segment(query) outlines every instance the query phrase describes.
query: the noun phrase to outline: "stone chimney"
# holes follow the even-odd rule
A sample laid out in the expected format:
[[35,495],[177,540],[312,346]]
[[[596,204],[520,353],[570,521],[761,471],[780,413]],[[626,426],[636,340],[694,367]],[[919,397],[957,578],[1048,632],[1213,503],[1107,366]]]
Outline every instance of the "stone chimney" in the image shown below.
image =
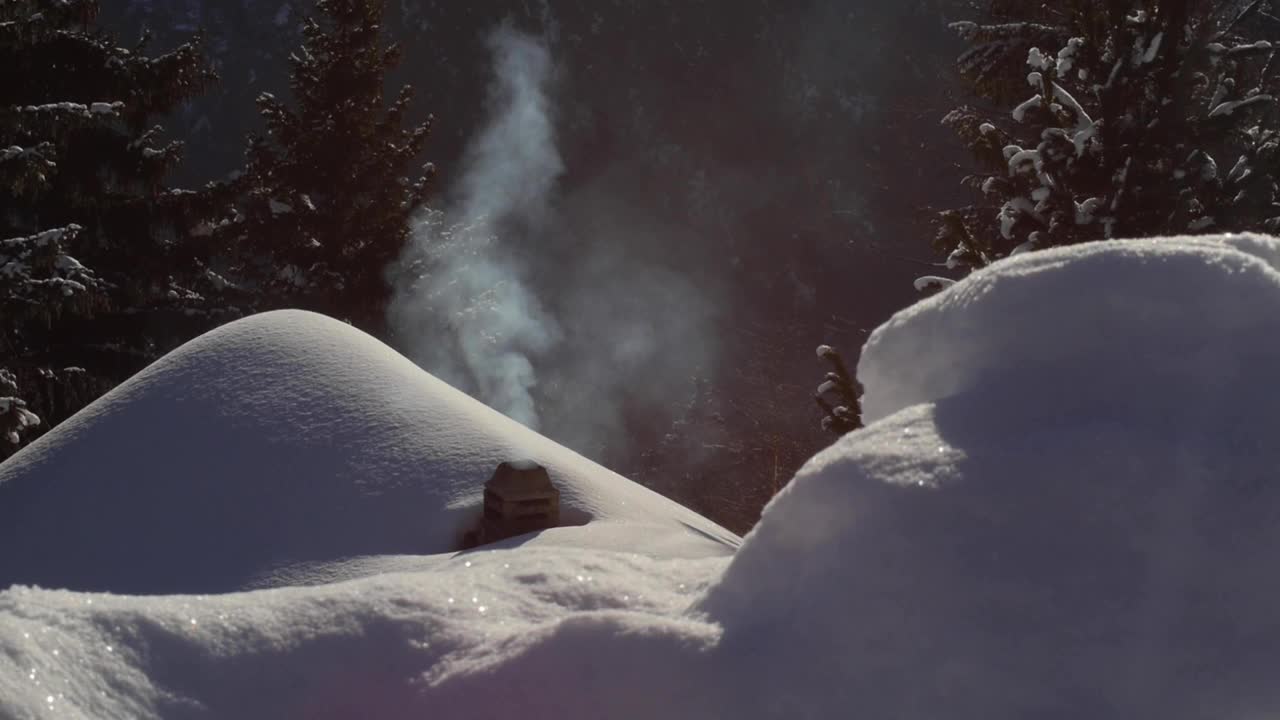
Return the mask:
[[559,526],[559,491],[552,482],[546,469],[533,461],[510,461],[501,463],[485,486],[483,515],[478,540],[482,544]]

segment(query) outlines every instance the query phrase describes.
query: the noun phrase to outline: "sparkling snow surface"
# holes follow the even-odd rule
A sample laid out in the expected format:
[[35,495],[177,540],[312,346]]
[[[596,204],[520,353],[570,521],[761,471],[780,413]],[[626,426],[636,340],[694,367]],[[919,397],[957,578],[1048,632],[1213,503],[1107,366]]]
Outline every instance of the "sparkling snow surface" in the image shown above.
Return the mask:
[[437,554],[457,548],[462,533],[478,518],[482,486],[502,460],[529,458],[544,463],[562,492],[562,522],[578,526],[594,520],[591,535],[610,535],[607,523],[652,524],[652,530],[613,539],[627,551],[651,548],[676,556],[725,555],[738,538],[698,515],[599,466],[491,410],[426,373],[378,341],[346,325],[315,314],[287,311],[256,316],[208,333],[167,356],[0,466],[0,588],[13,583],[136,594],[222,592],[270,583],[271,576],[315,572],[317,564],[338,563],[355,570],[354,557]]
[[[692,519],[652,500],[624,517],[602,498],[592,507],[610,519],[470,553],[414,557],[407,552],[353,553],[338,561],[284,565],[277,582],[342,582],[202,596],[129,597],[16,587],[0,594],[0,717],[457,718],[1014,718],[1244,720],[1280,717],[1280,579],[1274,569],[1280,538],[1276,382],[1280,350],[1280,245],[1268,238],[1236,237],[1101,244],[1021,255],[996,264],[897,315],[871,336],[859,366],[870,424],[816,456],[775,500],[733,558],[715,556],[720,544],[682,529]],[[487,414],[449,438],[456,453],[518,431]],[[53,504],[33,510],[26,534],[52,523],[74,537],[78,528]],[[388,403],[379,395],[348,429],[363,436]],[[5,482],[52,481],[62,473],[32,465]],[[596,495],[612,497],[627,481],[596,469]],[[666,534],[669,547],[633,553],[621,544]],[[78,490],[113,473],[102,463],[70,485]],[[379,346],[325,325],[337,345]],[[34,449],[43,463],[57,461],[52,441]],[[213,454],[190,443],[193,469]],[[378,444],[363,462],[397,447]],[[0,509],[15,502],[0,484]],[[103,525],[98,542],[119,542]],[[6,528],[4,559],[17,535]],[[378,530],[361,510],[360,528]]]

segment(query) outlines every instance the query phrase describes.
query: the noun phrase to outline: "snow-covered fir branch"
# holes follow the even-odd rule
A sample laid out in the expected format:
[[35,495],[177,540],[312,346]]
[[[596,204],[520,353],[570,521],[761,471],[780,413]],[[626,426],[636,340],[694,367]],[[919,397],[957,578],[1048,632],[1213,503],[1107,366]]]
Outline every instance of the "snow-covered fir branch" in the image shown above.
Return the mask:
[[[957,63],[972,92],[989,103],[1008,103],[1005,115],[964,107],[944,120],[974,152],[987,174],[975,176],[970,184],[981,191],[982,202],[972,209],[946,211],[939,216],[937,242],[951,262],[973,267],[1029,250],[1109,237],[1280,228],[1275,99],[1278,75],[1273,46],[1258,14],[1273,11],[1271,0],[1261,0],[1249,11],[1213,4],[1188,6],[1188,16],[1179,19],[1169,5],[1147,0],[1126,0],[1120,22],[1097,22],[1106,9],[1092,5],[1013,5],[991,23],[958,23],[952,27],[972,46]],[[1241,170],[1221,176],[1216,168],[1223,163]]]

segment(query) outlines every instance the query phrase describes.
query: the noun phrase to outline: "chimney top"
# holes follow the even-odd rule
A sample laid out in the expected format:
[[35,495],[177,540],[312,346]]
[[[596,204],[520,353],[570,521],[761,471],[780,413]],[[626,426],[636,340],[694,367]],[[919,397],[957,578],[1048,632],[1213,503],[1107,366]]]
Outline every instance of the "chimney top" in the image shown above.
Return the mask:
[[486,485],[486,489],[511,498],[519,496],[550,493],[556,492],[556,488],[552,483],[548,472],[541,464],[527,460],[502,462]]

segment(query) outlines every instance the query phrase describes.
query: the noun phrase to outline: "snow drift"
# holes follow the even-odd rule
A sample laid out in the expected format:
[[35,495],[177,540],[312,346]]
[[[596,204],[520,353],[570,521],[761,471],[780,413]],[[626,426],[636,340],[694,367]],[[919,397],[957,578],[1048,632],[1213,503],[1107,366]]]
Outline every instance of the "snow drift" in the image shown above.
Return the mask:
[[1020,256],[997,264],[900,313],[871,335],[858,366],[871,425],[815,457],[775,501],[700,607],[725,625],[721,650],[785,647],[786,672],[768,672],[777,657],[758,656],[744,675],[756,678],[782,715],[808,716],[815,698],[874,717],[1257,718],[1280,713],[1280,692],[1271,678],[1280,655],[1280,581],[1272,570],[1280,547],[1280,447],[1273,441],[1280,413],[1272,391],[1280,358],[1280,241],[1254,236],[1093,244]]
[[482,486],[501,460],[529,458],[544,463],[561,490],[563,524],[627,520],[656,526],[653,533],[627,536],[629,550],[648,538],[668,552],[727,553],[737,538],[709,521],[575,454],[444,384],[378,341],[346,325],[311,313],[285,311],[255,316],[215,330],[177,349],[0,466],[0,588],[16,582],[59,588],[135,593],[222,592],[271,581],[270,576],[298,577],[297,569],[369,556],[433,554],[454,550],[464,529],[478,517]]
[[529,544],[432,559],[411,572],[390,572],[413,561],[386,557],[386,572],[342,583],[221,595],[141,598],[16,588],[0,594],[0,715],[88,717],[498,717],[518,711],[525,717],[706,718],[1133,718],[1250,720],[1280,715],[1280,693],[1272,679],[1280,650],[1280,583],[1272,567],[1280,539],[1279,451],[1272,439],[1280,413],[1269,392],[1280,355],[1280,243],[1267,237],[1100,243],[1004,260],[898,315],[871,336],[859,367],[872,423],[815,457],[774,501],[733,558],[639,555],[574,534],[598,525],[622,536],[653,523],[652,517],[561,529],[559,545]]
[[1245,386],[1266,376],[1258,365],[1276,357],[1280,345],[1274,308],[1280,294],[1275,273],[1280,257],[1276,239],[1254,235],[1237,235],[1215,238],[1193,237],[1090,244],[1020,256],[973,273],[967,280],[898,314],[871,335],[861,356],[857,374],[865,387],[864,416],[869,423],[912,405],[964,393],[983,393],[988,402],[1001,402],[1003,411],[1034,411],[1037,406],[1024,392],[1054,403],[1042,409],[1056,416],[1076,408],[1091,415],[1106,412],[1141,414],[1154,403],[1172,410],[1216,403],[1213,409],[1235,411],[1258,397],[1236,398],[1221,392],[1225,385]]

